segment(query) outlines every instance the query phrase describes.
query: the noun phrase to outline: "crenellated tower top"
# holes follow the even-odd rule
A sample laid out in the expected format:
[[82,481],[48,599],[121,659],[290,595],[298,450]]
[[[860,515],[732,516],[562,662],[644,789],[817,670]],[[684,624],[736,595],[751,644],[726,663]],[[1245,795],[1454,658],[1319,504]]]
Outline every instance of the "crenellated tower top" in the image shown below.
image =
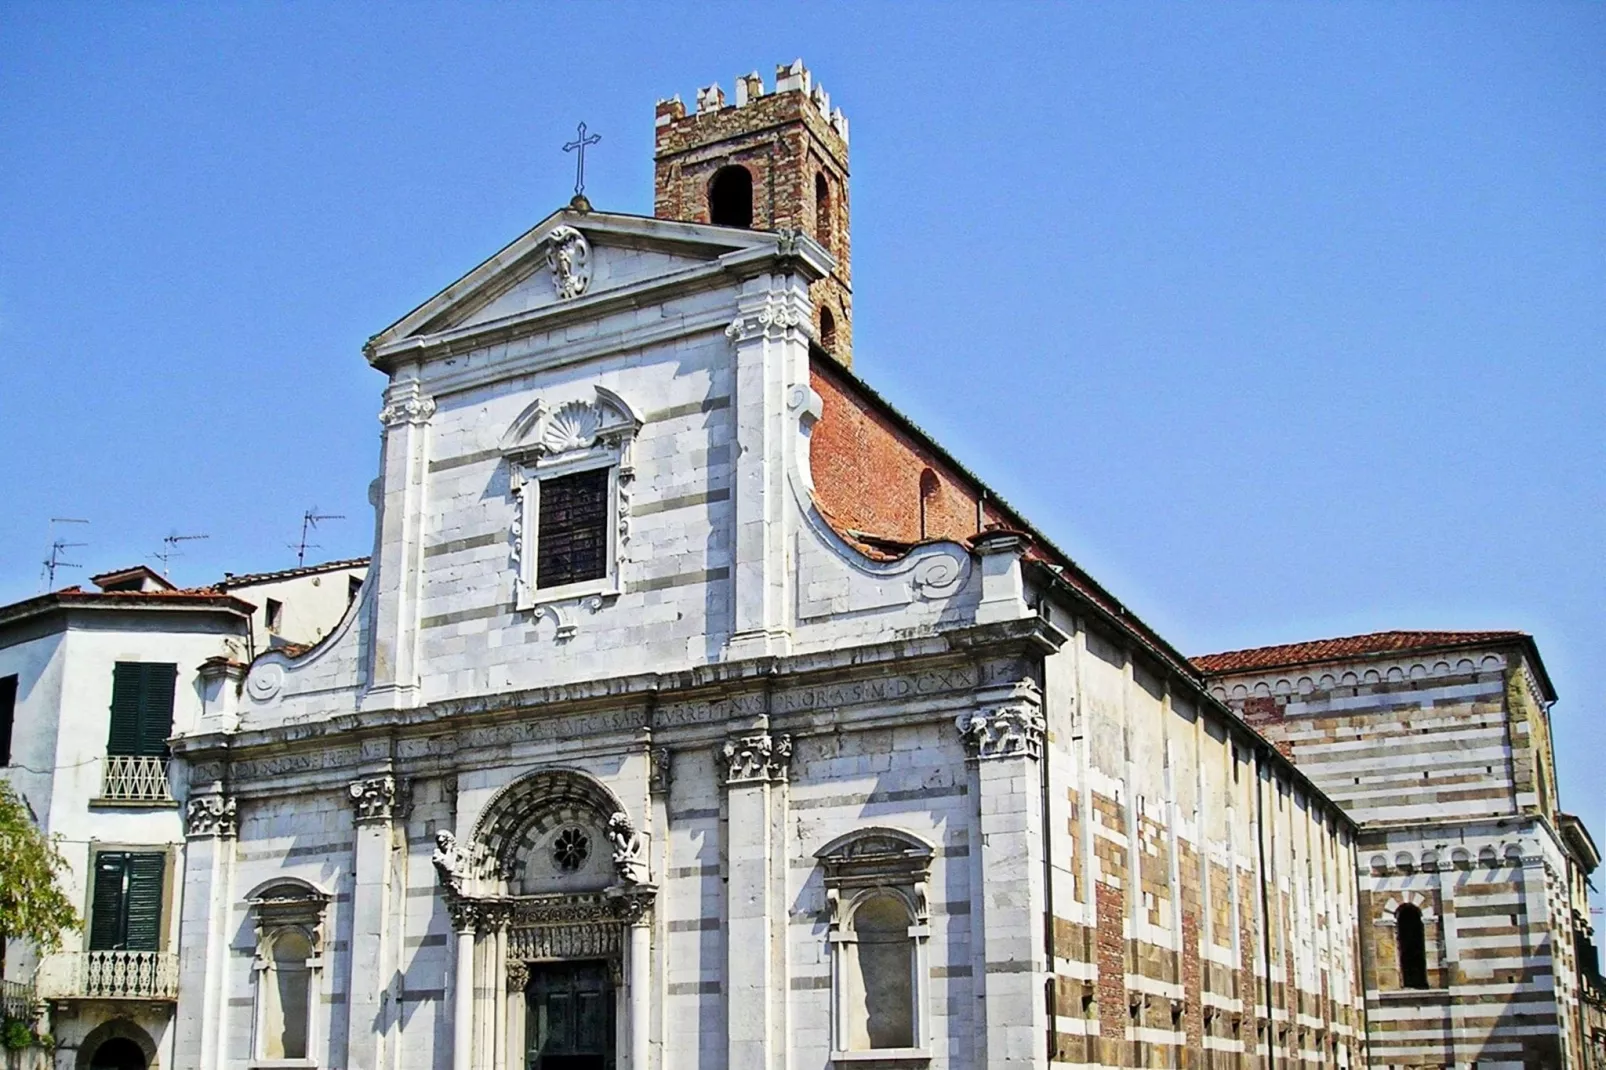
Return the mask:
[[809,287],[815,310],[815,332],[820,345],[845,365],[851,365],[852,311],[848,185],[848,121],[800,60],[777,67],[774,92],[767,92],[758,71],[736,78],[732,104],[717,83],[698,90],[691,114],[678,96],[657,102],[655,147],[655,215],[660,218],[767,230],[794,229],[815,236],[837,259],[834,272]]

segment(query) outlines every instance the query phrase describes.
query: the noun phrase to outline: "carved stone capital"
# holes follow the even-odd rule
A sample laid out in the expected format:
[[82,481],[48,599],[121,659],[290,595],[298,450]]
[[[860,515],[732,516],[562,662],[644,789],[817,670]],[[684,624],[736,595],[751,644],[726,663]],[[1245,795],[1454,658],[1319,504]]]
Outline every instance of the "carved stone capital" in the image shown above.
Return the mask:
[[772,294],[767,296],[761,307],[744,313],[735,318],[726,330],[727,337],[738,343],[760,337],[776,340],[783,338],[789,330],[804,328],[809,324],[809,318],[805,310],[796,303],[781,295]]
[[522,993],[528,984],[530,973],[529,964],[523,961],[509,961],[506,966],[507,992],[514,994]]
[[480,927],[481,917],[481,904],[477,901],[448,894],[446,904],[452,929],[457,932],[474,932]]
[[232,838],[237,834],[237,805],[234,797],[218,794],[209,794],[190,798],[186,808],[186,837],[191,838],[217,837]]
[[761,733],[741,737],[726,742],[722,748],[727,764],[727,786],[755,782],[777,782],[787,780],[792,746],[790,736]]
[[1040,758],[1046,726],[1045,720],[1036,707],[1027,705],[1012,705],[1004,707],[964,712],[958,716],[955,723],[970,757],[977,760],[1017,757]]
[[652,907],[656,897],[657,888],[653,885],[642,884],[623,888],[617,887],[608,890],[608,895],[614,916],[627,925],[634,925],[643,921]]
[[433,399],[419,391],[415,385],[409,390],[398,391],[395,395],[387,399],[386,403],[379,413],[379,420],[387,429],[398,425],[411,424],[421,425],[427,423],[436,411],[436,404]]
[[361,823],[390,820],[394,816],[398,795],[397,781],[390,774],[351,782],[348,790],[356,811],[356,822]]

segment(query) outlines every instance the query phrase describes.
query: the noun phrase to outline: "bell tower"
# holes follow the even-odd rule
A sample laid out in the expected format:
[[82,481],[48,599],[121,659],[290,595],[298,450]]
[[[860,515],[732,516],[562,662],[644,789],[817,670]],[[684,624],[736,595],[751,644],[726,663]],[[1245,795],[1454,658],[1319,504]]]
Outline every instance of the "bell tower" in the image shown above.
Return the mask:
[[837,268],[809,288],[816,318],[813,330],[820,346],[845,366],[852,366],[852,306],[848,184],[848,123],[840,109],[831,109],[829,96],[800,61],[777,67],[775,90],[768,94],[757,71],[736,80],[733,105],[717,84],[698,90],[695,112],[689,114],[678,96],[657,104],[655,147],[655,216],[664,219],[771,230],[786,228],[809,233],[834,255]]

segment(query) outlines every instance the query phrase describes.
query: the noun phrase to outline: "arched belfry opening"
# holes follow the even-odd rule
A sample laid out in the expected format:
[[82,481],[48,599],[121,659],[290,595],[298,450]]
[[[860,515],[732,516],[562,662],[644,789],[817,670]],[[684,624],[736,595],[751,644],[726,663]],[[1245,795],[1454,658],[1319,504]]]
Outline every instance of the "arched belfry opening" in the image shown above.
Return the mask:
[[832,250],[832,213],[830,183],[822,172],[817,172],[815,176],[815,235],[820,244],[828,250]]
[[732,165],[723,168],[716,173],[709,187],[709,218],[711,223],[718,225],[751,228],[753,224],[753,183],[751,174],[744,166]]
[[820,311],[819,341],[822,348],[829,352],[833,351],[837,342],[836,320],[830,309],[822,307]]
[[1427,974],[1425,928],[1420,908],[1407,903],[1396,910],[1396,927],[1401,986],[1410,989],[1425,989],[1429,987]]

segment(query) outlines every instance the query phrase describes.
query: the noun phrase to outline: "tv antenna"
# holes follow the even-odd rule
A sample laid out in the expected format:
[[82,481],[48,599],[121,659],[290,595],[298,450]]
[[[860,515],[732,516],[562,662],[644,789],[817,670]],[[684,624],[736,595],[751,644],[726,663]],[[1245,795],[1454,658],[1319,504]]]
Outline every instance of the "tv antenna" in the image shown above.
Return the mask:
[[318,514],[318,507],[314,505],[303,513],[300,542],[289,547],[297,551],[297,567],[304,566],[306,550],[310,548],[320,548],[319,544],[309,543],[308,536],[316,527],[319,522],[328,520],[345,519],[343,514]]
[[176,547],[181,542],[204,540],[210,537],[206,534],[181,535],[174,533],[162,538],[163,548],[159,551],[155,552],[153,556],[162,563],[163,577],[169,576],[171,558],[183,555]]
[[86,524],[90,523],[87,519],[51,517],[50,521],[52,538],[52,543],[49,557],[43,561],[42,577],[45,581],[45,591],[54,589],[56,572],[60,568],[83,568],[81,564],[68,562],[62,559],[62,552],[67,549],[87,546],[87,542],[69,542],[56,535],[55,524]]

